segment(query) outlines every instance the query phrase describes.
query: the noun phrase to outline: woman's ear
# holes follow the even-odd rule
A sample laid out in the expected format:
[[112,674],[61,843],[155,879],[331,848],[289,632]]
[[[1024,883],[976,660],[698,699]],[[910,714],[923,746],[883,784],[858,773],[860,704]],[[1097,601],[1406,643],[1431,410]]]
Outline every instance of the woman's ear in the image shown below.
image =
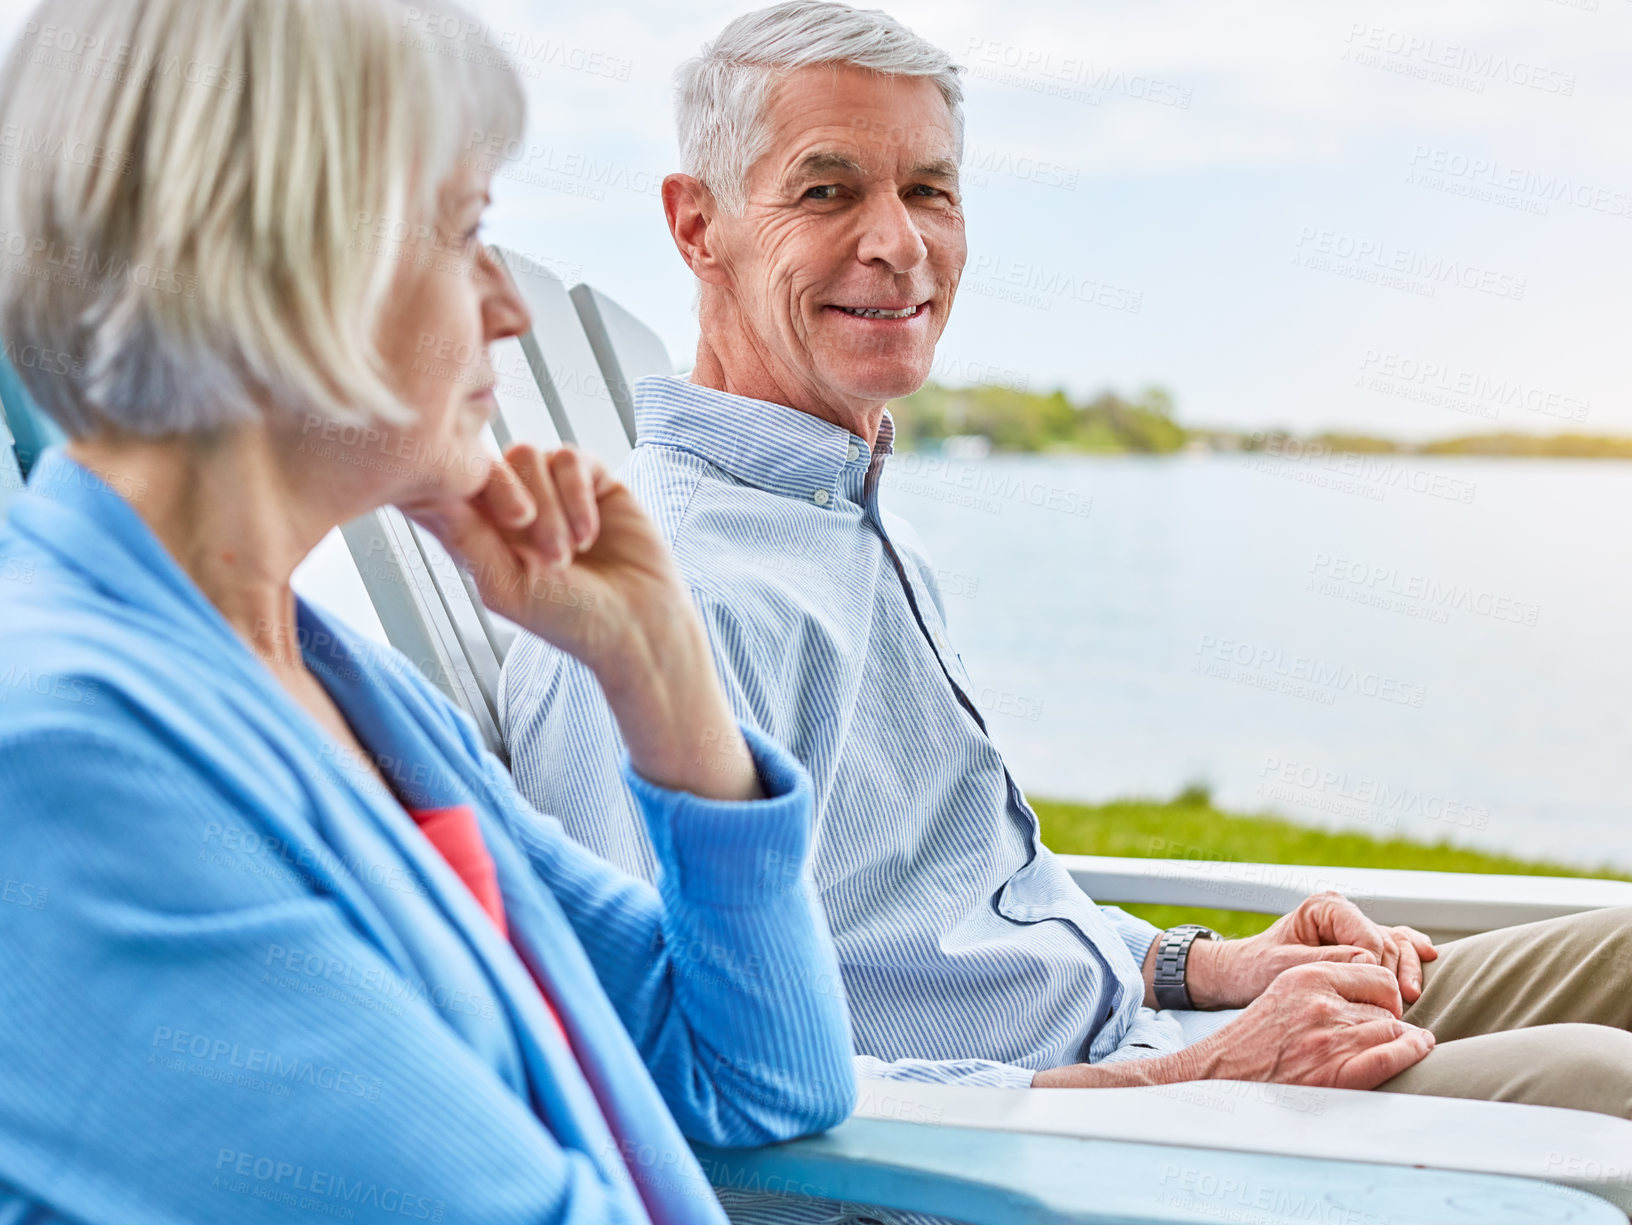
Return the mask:
[[714,224],[719,212],[717,202],[706,185],[694,177],[683,174],[672,174],[663,179],[662,196],[666,220],[677,249],[695,276],[704,283],[724,284],[726,276],[721,254],[714,245],[717,234]]

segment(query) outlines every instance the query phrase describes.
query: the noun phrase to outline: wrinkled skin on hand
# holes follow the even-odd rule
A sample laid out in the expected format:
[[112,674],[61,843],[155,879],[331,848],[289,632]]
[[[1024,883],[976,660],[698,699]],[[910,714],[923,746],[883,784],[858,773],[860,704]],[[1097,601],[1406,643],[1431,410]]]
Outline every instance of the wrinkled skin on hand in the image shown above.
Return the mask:
[[1432,1032],[1403,1022],[1401,992],[1396,971],[1384,965],[1318,962],[1287,969],[1232,1023],[1195,1046],[1182,1051],[1194,1079],[1224,1079],[1364,1090],[1375,1088],[1424,1058],[1435,1046]]
[[1381,927],[1366,916],[1353,902],[1329,890],[1310,897],[1260,935],[1215,944],[1210,949],[1201,941],[1192,947],[1192,955],[1200,954],[1186,980],[1193,1003],[1200,1008],[1243,1008],[1268,990],[1282,973],[1294,967],[1314,963],[1330,963],[1378,966],[1393,974],[1406,1006],[1420,998],[1423,983],[1422,964],[1439,956],[1432,943],[1424,934],[1410,927]]

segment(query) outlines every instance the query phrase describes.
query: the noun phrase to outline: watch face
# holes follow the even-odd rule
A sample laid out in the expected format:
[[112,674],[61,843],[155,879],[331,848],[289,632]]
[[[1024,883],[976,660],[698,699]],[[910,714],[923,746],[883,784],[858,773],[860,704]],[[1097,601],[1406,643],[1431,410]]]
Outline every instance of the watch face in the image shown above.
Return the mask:
[[1185,924],[1167,930],[1159,937],[1153,986],[1158,1007],[1164,1009],[1191,1009],[1193,1005],[1185,984],[1185,975],[1190,947],[1198,939],[1223,939],[1216,931],[1199,924]]

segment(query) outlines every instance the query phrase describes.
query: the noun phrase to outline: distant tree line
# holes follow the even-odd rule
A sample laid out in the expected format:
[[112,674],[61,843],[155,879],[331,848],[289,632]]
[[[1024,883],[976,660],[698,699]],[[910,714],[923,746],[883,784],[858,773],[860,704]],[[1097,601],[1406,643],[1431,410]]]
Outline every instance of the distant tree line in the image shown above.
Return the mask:
[[1328,432],[1303,437],[1284,430],[1243,431],[1187,428],[1175,421],[1173,396],[1159,386],[1148,387],[1131,400],[1110,389],[1078,403],[1061,390],[1043,393],[997,384],[952,388],[929,382],[921,391],[890,403],[898,450],[935,450],[952,437],[977,436],[987,439],[994,450],[1006,452],[1168,455],[1186,449],[1224,451],[1282,450],[1274,443],[1289,440],[1335,452],[1476,456],[1632,459],[1632,438],[1577,434],[1546,436],[1513,432],[1468,435],[1420,443],[1411,443],[1352,432]]
[[1062,390],[1043,394],[1006,386],[990,385],[948,389],[932,382],[916,393],[891,404],[900,449],[930,449],[952,436],[975,435],[986,437],[995,450],[1027,452],[1142,453],[1162,454],[1178,451],[1190,441],[1190,432],[1173,420],[1173,402],[1168,392],[1152,386],[1132,402],[1109,390],[1084,403],[1073,403]]

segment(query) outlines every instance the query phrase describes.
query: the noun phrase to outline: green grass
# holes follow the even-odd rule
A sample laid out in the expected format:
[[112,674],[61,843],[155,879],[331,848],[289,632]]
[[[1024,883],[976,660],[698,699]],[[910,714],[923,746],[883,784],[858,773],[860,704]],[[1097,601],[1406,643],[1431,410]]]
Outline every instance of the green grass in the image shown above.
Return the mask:
[[[1092,806],[1035,799],[1045,843],[1058,853],[1267,863],[1632,879],[1609,869],[1592,871],[1473,850],[1443,842],[1432,844],[1397,837],[1381,838],[1362,833],[1324,831],[1272,816],[1231,814],[1215,808],[1202,790],[1189,789],[1173,801],[1122,801]],[[1272,916],[1208,909],[1131,905],[1124,908],[1163,928],[1182,922],[1204,923],[1229,936],[1250,935],[1270,925]]]

